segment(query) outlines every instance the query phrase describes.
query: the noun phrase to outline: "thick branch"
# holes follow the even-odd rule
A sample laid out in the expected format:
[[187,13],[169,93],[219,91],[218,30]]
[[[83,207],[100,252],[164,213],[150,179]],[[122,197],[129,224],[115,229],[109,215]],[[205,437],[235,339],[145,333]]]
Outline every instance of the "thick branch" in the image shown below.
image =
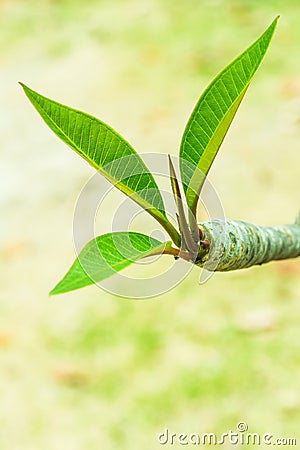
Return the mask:
[[210,251],[199,261],[197,261],[197,265],[204,266],[207,270],[220,271],[230,271],[249,267],[255,265],[260,265],[268,262],[272,260],[279,260],[298,257],[300,256],[300,224],[298,215],[296,223],[292,224],[267,227],[260,226],[247,222],[231,220],[222,220],[218,219],[207,222],[200,223],[199,228],[203,233],[205,238],[210,244]]

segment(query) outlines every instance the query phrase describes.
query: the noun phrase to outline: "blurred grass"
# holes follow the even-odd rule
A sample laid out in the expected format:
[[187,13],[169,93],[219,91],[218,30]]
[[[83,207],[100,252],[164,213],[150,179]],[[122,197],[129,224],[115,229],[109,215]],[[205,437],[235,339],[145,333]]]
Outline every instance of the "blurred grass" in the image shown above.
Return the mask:
[[221,197],[227,216],[269,224],[292,221],[299,207],[300,67],[300,7],[298,1],[201,1],[173,2],[169,0],[143,1],[2,1],[0,5],[0,118],[1,169],[0,278],[1,292],[0,315],[0,450],[54,449],[79,450],[161,448],[156,442],[157,434],[167,427],[174,432],[225,432],[242,419],[249,424],[249,431],[300,438],[298,426],[300,420],[299,371],[300,268],[298,261],[281,262],[230,274],[217,274],[205,285],[199,286],[197,268],[175,289],[159,298],[143,301],[115,298],[94,287],[52,299],[46,294],[73,260],[72,233],[72,215],[77,196],[92,170],[53,137],[39,120],[15,83],[20,79],[46,95],[94,114],[113,125],[140,151],[177,152],[181,134],[187,118],[202,89],[218,71],[259,35],[277,14],[281,14],[279,26],[269,52],[242,106],[211,173],[211,179]]

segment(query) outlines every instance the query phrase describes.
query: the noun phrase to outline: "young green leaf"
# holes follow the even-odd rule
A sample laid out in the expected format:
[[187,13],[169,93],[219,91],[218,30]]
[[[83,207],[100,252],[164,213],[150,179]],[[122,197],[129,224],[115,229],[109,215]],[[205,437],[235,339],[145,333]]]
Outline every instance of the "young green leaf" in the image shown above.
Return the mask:
[[180,171],[188,206],[195,217],[199,194],[206,175],[208,172],[238,108],[247,89],[267,50],[274,32],[278,20],[278,16],[258,40],[219,73],[202,94],[189,119],[182,138],[180,150]]
[[50,295],[60,294],[96,283],[109,277],[128,266],[134,262],[144,257],[167,252],[171,249],[171,241],[163,243],[149,236],[134,232],[115,232],[105,234],[97,237],[88,243],[83,249],[69,270],[60,282],[54,288],[50,293]]
[[92,116],[59,103],[41,95],[20,83],[32,104],[54,133],[98,171],[115,186],[137,203],[156,219],[166,230],[174,241],[176,245],[180,245],[180,236],[167,218],[164,207],[163,200],[155,180],[142,160],[129,143],[107,124]]
[[171,185],[175,202],[177,207],[178,215],[177,214],[179,228],[181,235],[181,249],[184,250],[190,251],[194,253],[198,251],[198,244],[199,236],[197,236],[197,240],[194,240],[188,225],[185,215],[181,194],[180,189],[175,170],[170,155],[168,155],[170,176]]

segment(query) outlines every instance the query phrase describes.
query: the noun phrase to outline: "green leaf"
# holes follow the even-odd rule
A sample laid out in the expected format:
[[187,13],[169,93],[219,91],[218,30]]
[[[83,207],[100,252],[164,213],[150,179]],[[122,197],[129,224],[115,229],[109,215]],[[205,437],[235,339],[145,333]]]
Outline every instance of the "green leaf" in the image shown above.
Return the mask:
[[98,171],[115,186],[137,203],[155,218],[167,231],[176,244],[180,244],[180,237],[178,233],[166,217],[163,201],[157,185],[152,175],[140,157],[128,142],[109,126],[98,119],[92,116],[59,103],[41,95],[20,83],[32,104],[54,133]]
[[134,262],[144,257],[170,250],[171,246],[171,241],[163,243],[149,236],[134,232],[115,232],[105,234],[97,237],[91,241],[84,247],[71,267],[64,277],[54,288],[50,293],[50,295],[60,294],[87,286],[96,283],[105,279],[125,268]]
[[180,150],[180,168],[182,180],[188,205],[195,216],[198,199],[205,177],[209,170],[247,89],[267,50],[274,32],[278,20],[278,16],[259,39],[218,74],[202,94],[189,119],[182,138]]

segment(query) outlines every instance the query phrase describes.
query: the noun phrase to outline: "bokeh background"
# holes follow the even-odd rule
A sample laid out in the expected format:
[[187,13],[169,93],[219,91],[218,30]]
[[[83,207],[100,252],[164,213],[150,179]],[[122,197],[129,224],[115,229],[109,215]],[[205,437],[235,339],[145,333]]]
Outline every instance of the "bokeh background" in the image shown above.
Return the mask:
[[202,90],[217,72],[260,35],[277,14],[281,14],[279,25],[267,56],[246,96],[211,172],[211,179],[221,198],[227,217],[253,221],[263,225],[293,221],[299,208],[300,68],[300,5],[298,0],[272,1],[203,0],[180,2],[165,0],[94,1],[64,0],[16,1],[0,0],[0,149],[1,154],[0,293],[0,450],[158,449],[157,435],[166,428],[173,432],[226,432],[242,420],[248,423],[250,431],[300,439],[300,269],[298,260],[279,262],[234,273],[214,275],[205,285],[199,286],[197,268],[175,289],[157,298],[140,301],[114,297],[94,286],[50,299],[48,292],[73,262],[72,219],[77,196],[93,170],[50,132],[28,102],[17,82],[21,80],[45,95],[94,114],[112,125],[131,142],[139,152],[169,152],[177,155],[181,135],[187,119]]

